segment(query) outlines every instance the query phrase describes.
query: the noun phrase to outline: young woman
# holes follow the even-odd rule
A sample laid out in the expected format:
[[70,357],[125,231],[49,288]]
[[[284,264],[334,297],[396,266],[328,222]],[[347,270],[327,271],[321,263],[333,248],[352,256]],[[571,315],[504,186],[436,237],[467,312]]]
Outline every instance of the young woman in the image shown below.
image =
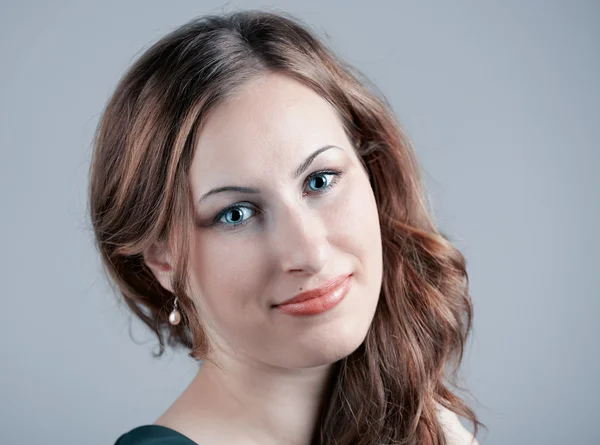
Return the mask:
[[221,444],[461,444],[478,443],[458,421],[457,413],[479,425],[475,413],[446,386],[455,380],[473,318],[465,262],[460,252],[436,229],[427,209],[417,158],[388,105],[360,82],[355,70],[343,63],[296,18],[260,11],[241,12],[197,18],[164,37],[143,54],[124,76],[106,107],[98,127],[90,176],[90,208],[98,247],[106,269],[132,311],[156,332],[161,345],[184,346],[201,364],[196,378],[154,424],[139,426],[118,438],[118,445]]

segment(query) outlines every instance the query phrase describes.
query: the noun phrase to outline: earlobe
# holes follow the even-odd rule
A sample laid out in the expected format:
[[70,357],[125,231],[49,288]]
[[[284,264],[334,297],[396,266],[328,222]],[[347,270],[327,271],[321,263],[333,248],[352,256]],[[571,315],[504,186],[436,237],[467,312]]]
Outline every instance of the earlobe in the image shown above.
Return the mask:
[[171,282],[173,271],[173,265],[171,256],[165,244],[157,242],[144,251],[143,254],[144,261],[155,277],[165,289],[173,293]]

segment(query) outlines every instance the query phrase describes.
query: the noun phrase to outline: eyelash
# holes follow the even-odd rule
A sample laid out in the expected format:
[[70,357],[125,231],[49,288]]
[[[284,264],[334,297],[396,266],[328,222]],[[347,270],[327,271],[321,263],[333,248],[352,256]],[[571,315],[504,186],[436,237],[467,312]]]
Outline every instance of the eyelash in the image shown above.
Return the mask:
[[[225,223],[220,221],[229,211],[240,208],[247,208],[251,207],[242,203],[237,203],[224,209],[216,215],[210,227],[216,226],[218,227],[222,227],[226,230],[234,230],[247,224],[252,219],[249,218],[240,223],[232,224]],[[321,194],[326,193],[337,184],[342,175],[342,172],[335,170],[321,170],[313,173],[306,178],[305,184],[310,182],[313,178],[325,175],[333,175],[333,177],[326,187],[320,190],[312,192],[315,194]]]

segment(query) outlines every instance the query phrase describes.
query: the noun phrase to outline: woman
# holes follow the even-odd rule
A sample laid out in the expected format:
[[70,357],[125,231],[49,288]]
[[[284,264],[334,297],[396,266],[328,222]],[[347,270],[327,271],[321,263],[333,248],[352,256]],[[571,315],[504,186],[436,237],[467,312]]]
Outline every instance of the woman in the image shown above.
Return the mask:
[[[427,210],[416,157],[389,107],[358,81],[355,71],[337,59],[302,23],[288,16],[256,11],[244,11],[226,15],[201,17],[171,32],[146,51],[124,76],[105,109],[97,131],[90,183],[91,218],[106,271],[119,287],[126,303],[157,335],[161,345],[182,346],[203,363],[190,385],[153,425],[139,426],[118,439],[117,444],[449,444],[478,443],[459,422],[456,412],[478,424],[475,413],[447,388],[445,378],[455,378],[471,323],[472,312],[464,258],[435,227]],[[455,364],[450,377],[445,373],[450,363]]]

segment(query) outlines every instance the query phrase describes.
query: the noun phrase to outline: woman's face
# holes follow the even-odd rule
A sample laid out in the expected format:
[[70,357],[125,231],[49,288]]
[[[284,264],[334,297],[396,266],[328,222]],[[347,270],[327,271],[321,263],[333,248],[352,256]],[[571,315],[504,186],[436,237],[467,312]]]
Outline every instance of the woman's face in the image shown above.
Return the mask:
[[[213,110],[202,126],[190,171],[190,184],[195,205],[197,225],[192,246],[190,268],[192,293],[217,357],[224,353],[237,359],[286,368],[304,368],[332,363],[352,353],[363,341],[374,316],[382,282],[382,250],[378,212],[367,174],[356,155],[337,114],[329,103],[303,84],[281,74],[270,74],[249,82],[238,96]],[[327,280],[347,275],[348,292],[338,304],[323,312],[308,314],[291,314],[273,305],[289,299],[301,292],[321,287]],[[230,186],[247,189],[218,191],[206,196],[212,190]]]

